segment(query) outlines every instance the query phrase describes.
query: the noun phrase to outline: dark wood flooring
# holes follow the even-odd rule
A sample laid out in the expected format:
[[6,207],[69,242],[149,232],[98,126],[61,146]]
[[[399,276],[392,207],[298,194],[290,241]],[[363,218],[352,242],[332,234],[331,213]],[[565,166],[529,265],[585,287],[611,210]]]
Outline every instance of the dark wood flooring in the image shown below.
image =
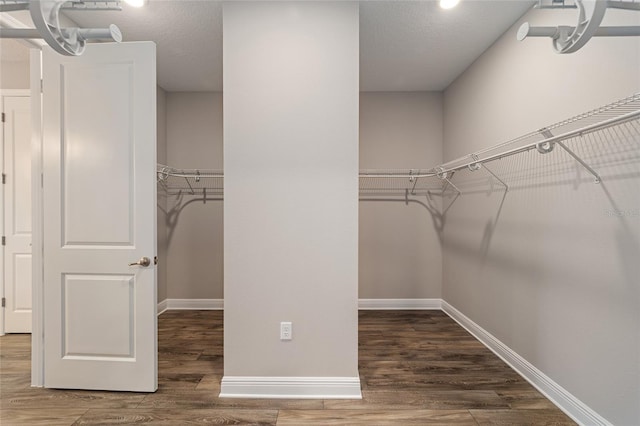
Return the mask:
[[7,335],[0,338],[0,424],[5,425],[60,425],[151,424],[174,425],[208,424],[347,425],[400,425],[423,424],[463,425],[562,425],[574,423],[523,379],[441,311],[360,311],[359,338],[359,367],[363,392],[363,400],[283,400],[219,399],[218,395],[223,368],[223,328],[221,311],[169,311],[159,316],[159,390],[152,394],[56,390],[30,388],[30,335]]

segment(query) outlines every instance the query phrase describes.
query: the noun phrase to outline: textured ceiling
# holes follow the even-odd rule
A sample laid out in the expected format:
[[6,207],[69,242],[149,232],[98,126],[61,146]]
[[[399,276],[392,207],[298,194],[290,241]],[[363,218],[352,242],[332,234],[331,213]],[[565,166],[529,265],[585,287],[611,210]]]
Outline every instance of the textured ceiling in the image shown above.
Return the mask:
[[360,2],[360,84],[363,91],[386,91],[443,90],[535,3],[529,1],[463,0],[456,8],[448,10],[441,9],[437,1],[394,2],[384,1]]
[[[453,10],[442,10],[436,1],[360,1],[361,89],[365,91],[443,90],[525,12],[534,4],[533,0],[464,0]],[[222,91],[222,3],[218,1],[150,0],[144,8],[136,9],[124,5],[122,12],[69,12],[70,17],[84,27],[99,27],[114,23],[122,30],[125,41],[151,40],[157,43],[158,84],[168,91]]]
[[118,25],[123,34],[123,41],[154,41],[157,45],[157,83],[167,91],[222,91],[222,3],[218,1],[150,0],[143,8],[133,8],[124,3],[122,12],[102,11],[98,12],[80,11],[66,13],[82,27],[102,27],[112,23]]

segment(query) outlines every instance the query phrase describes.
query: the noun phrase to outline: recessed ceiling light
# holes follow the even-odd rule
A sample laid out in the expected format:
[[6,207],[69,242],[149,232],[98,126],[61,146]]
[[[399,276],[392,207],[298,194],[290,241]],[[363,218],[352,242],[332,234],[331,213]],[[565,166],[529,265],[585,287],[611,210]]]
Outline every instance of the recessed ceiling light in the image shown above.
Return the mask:
[[440,0],[440,7],[444,9],[450,9],[456,6],[460,1],[461,0]]
[[145,5],[146,4],[146,0],[124,0],[125,2],[131,6],[136,7],[141,7]]

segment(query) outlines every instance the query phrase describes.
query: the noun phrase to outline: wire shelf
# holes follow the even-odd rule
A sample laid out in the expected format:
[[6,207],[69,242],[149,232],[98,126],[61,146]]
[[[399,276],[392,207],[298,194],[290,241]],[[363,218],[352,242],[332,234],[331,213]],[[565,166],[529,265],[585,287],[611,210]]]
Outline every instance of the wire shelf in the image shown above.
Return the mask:
[[443,164],[432,169],[434,171],[441,172],[455,171],[476,163],[485,163],[534,149],[546,143],[553,143],[578,137],[640,117],[640,92],[621,100],[540,129],[525,135],[467,155]]
[[222,170],[215,170],[209,169],[205,170],[193,169],[176,169],[162,164],[158,164],[156,173],[158,186],[169,195],[183,194],[194,195],[205,195],[219,196],[223,195],[224,183],[224,175]]
[[[416,169],[376,170],[372,169],[360,171],[359,186],[360,194],[372,196],[377,195],[391,195],[404,196],[408,193],[412,195],[422,195],[430,191],[440,189],[440,183],[431,179],[434,173],[426,173]],[[183,194],[188,195],[222,196],[224,192],[224,174],[222,170],[200,169],[177,169],[161,164],[157,164],[157,180],[159,188],[169,195]]]
[[[432,168],[418,169],[375,169],[361,170],[359,176],[359,197],[417,196],[430,195],[434,193],[444,194],[448,190],[459,194],[469,189],[466,185],[489,186],[491,190],[496,185],[507,190],[511,184],[517,184],[532,169],[539,173],[541,163],[545,163],[554,170],[553,174],[559,176],[587,170],[599,183],[601,178],[596,169],[604,169],[610,177],[616,174],[610,168],[640,161],[640,92],[616,102],[543,128],[520,137],[470,154]],[[157,170],[158,186],[168,194],[180,194],[224,196],[224,175],[222,170],[177,169],[159,164]],[[516,161],[510,161],[513,167],[500,167],[492,172],[488,165],[493,161],[531,151],[534,157],[526,164]],[[471,171],[485,169],[485,183],[471,179],[450,181],[455,171],[465,170]],[[563,154],[545,156],[557,145],[556,151]]]
[[426,195],[434,191],[440,190],[442,186],[441,182],[437,179],[432,178],[436,175],[423,169],[389,169],[385,170],[375,169],[368,169],[366,170],[361,170],[359,176],[359,192],[361,196],[395,196],[418,195]]

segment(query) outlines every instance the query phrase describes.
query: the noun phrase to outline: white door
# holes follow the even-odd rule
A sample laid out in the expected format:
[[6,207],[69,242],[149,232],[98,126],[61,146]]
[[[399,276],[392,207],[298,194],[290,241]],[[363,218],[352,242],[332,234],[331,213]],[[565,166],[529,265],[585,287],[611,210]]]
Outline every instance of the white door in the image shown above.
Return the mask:
[[[156,80],[155,44],[147,42],[116,44],[93,44],[79,57],[61,56],[49,48],[43,48],[43,108],[44,316],[44,387],[133,391],[155,391],[157,386],[156,268],[153,261],[156,251]],[[129,266],[143,257],[149,259],[150,264]]]
[[7,333],[31,333],[32,281],[31,267],[32,263],[31,246],[32,239],[31,228],[31,139],[30,96],[3,96],[4,128],[3,132],[4,152],[4,238],[4,245],[5,327]]

